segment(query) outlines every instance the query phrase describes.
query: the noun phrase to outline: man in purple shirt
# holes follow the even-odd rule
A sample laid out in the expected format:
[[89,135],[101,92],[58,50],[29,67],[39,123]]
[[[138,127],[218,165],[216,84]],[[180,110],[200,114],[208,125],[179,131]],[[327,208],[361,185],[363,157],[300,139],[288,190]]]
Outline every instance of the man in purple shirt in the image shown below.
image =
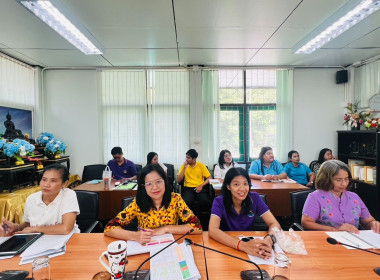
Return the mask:
[[137,170],[135,165],[132,161],[128,160],[123,157],[123,153],[121,147],[114,147],[111,151],[112,157],[113,155],[113,160],[108,161],[108,166],[109,166],[112,172],[113,178],[117,180],[133,180],[137,179]]

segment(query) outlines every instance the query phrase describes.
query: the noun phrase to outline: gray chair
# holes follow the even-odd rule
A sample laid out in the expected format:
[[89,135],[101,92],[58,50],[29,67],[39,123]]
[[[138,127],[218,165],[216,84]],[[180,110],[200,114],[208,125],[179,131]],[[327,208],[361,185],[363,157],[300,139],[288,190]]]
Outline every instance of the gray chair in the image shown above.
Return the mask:
[[289,227],[294,229],[295,230],[303,230],[303,228],[301,225],[301,221],[303,208],[308,195],[315,190],[304,190],[302,191],[292,192],[291,191],[290,196],[291,201],[292,225]]
[[77,217],[76,221],[81,232],[85,233],[98,232],[103,232],[103,228],[101,224],[98,219],[99,207],[99,194],[96,192],[87,191],[81,190],[77,190],[76,193],[79,206],[80,210],[80,214]]
[[[268,231],[269,227],[268,226],[260,216],[256,215],[255,218],[254,222],[253,231]],[[259,194],[259,195],[266,205],[267,204],[267,198],[266,194]]]
[[102,178],[103,171],[106,167],[106,165],[104,164],[93,164],[95,165],[90,165],[84,166],[83,172],[82,175],[82,183],[93,180],[101,180]]
[[[136,218],[132,220],[130,224],[127,225],[124,229],[132,231],[138,231],[138,223],[137,218]],[[129,196],[131,197],[126,197],[122,199],[122,209],[120,210],[123,210],[133,201],[135,197],[133,196]]]

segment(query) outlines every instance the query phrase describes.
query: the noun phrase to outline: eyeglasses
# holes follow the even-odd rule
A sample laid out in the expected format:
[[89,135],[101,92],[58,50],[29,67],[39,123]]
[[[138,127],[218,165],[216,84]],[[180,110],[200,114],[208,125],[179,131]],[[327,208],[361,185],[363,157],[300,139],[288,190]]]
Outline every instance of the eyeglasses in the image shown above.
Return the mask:
[[245,237],[247,236],[240,236],[238,237],[242,240],[241,241],[245,242],[249,242],[249,241],[254,239],[255,238],[251,236]]
[[144,184],[146,188],[151,188],[155,185],[156,186],[161,186],[164,182],[164,180],[162,179],[157,179],[159,180],[149,182],[145,182],[145,184]]

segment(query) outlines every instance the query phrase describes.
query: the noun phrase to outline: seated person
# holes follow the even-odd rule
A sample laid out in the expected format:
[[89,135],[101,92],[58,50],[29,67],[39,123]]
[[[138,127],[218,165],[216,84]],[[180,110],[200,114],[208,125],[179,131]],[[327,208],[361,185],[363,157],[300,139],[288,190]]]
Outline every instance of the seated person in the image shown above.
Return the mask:
[[219,180],[222,183],[224,180],[225,175],[230,168],[234,168],[240,167],[239,164],[234,162],[230,151],[225,149],[221,151],[218,160],[218,164],[215,165],[214,172],[214,178]]
[[357,194],[346,190],[350,183],[351,175],[350,171],[346,164],[337,160],[330,160],[323,163],[317,175],[315,185],[317,190],[309,194],[304,205],[302,218],[301,222],[304,229],[309,230],[334,231],[347,231],[357,233],[359,224],[366,229],[370,229],[377,233],[380,233],[380,223],[371,216],[367,208],[361,199]]
[[119,180],[123,181],[130,180],[136,180],[137,178],[137,170],[135,164],[131,161],[123,157],[123,153],[121,147],[114,147],[111,151],[112,157],[113,155],[113,160],[110,160],[107,165],[108,165],[112,172],[112,175],[114,179],[119,181]]
[[197,210],[196,213],[199,213],[205,211],[209,211],[211,206],[208,194],[204,187],[209,183],[209,179],[211,179],[211,175],[204,164],[197,161],[198,154],[195,149],[191,149],[186,152],[186,161],[182,165],[177,176],[177,180],[180,184],[180,182],[184,181],[184,185],[182,193],[183,198],[186,203],[193,211]]
[[[177,234],[183,234],[194,228],[194,234],[200,234],[202,230],[199,220],[188,207],[182,198],[180,194],[171,192],[171,188],[167,181],[166,172],[158,165],[148,165],[144,167],[138,180],[138,186],[136,198],[122,211],[106,225],[104,232],[105,235],[124,240],[134,240],[140,243],[145,243],[149,242],[152,236],[168,233]],[[137,216],[139,231],[132,231],[124,230],[123,227],[129,224]],[[185,224],[178,225],[179,219]]]
[[281,228],[279,224],[264,202],[256,192],[250,192],[251,181],[247,172],[242,168],[231,168],[226,174],[222,187],[222,195],[215,198],[212,209],[209,226],[209,236],[219,242],[227,246],[246,252],[247,254],[256,256],[267,259],[271,256],[273,241],[272,236],[268,235],[263,239],[254,239],[247,242],[241,242],[238,238],[228,235],[223,231],[252,231],[254,225],[255,215],[259,215],[269,227],[269,234],[274,227]]
[[76,223],[76,218],[79,213],[79,207],[76,194],[73,190],[66,188],[69,178],[69,172],[67,168],[60,164],[53,164],[45,167],[40,184],[41,186],[41,191],[31,194],[26,201],[23,220],[22,224],[13,223],[3,218],[2,226],[0,226],[0,236],[8,236],[17,233],[37,233],[41,232],[50,235],[64,235],[68,234],[72,231],[79,233],[79,229]]
[[332,155],[332,150],[327,148],[325,148],[320,151],[317,162],[314,164],[313,169],[312,171],[316,174],[318,173],[319,169],[323,162],[327,161],[328,160],[337,159],[336,157]]
[[284,179],[288,177],[281,163],[274,159],[273,151],[271,147],[263,147],[260,152],[258,159],[252,162],[249,171],[249,176],[251,179],[266,180],[275,180]]
[[158,162],[158,154],[154,152],[149,152],[147,156],[147,165],[152,164],[158,164],[162,167],[166,174],[167,174],[167,170],[168,168],[163,164]]
[[315,180],[315,175],[308,166],[303,163],[300,162],[300,157],[298,152],[293,150],[288,153],[289,162],[284,166],[284,169],[287,174],[289,178],[295,181],[300,184],[304,185],[310,188],[312,187]]

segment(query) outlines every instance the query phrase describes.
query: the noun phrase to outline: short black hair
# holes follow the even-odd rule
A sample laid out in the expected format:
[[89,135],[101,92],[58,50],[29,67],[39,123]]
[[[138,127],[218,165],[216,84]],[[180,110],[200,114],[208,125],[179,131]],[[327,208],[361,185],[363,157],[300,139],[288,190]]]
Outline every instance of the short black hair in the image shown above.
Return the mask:
[[113,156],[117,154],[123,154],[122,149],[122,148],[117,146],[117,147],[112,148],[111,153],[112,157]]
[[162,205],[168,208],[171,201],[172,188],[168,182],[166,174],[162,167],[158,164],[147,164],[142,170],[138,180],[138,187],[136,197],[136,202],[138,206],[142,212],[146,213],[151,210],[154,205],[151,197],[147,194],[145,186],[145,177],[150,173],[156,171],[159,175],[165,182],[165,191],[163,196]]
[[325,153],[329,151],[332,152],[332,150],[328,148],[325,148],[321,150],[318,157],[318,162],[321,163],[325,162],[324,155],[327,154]]
[[147,155],[147,165],[152,163],[153,158],[157,155],[157,156],[159,155],[155,152],[149,152]]
[[291,159],[293,154],[295,153],[300,154],[296,151],[294,150],[290,150],[292,151],[289,151],[288,155],[289,161]]
[[[236,167],[238,168],[230,168],[227,172],[225,176],[221,191],[223,198],[223,203],[227,213],[232,213],[232,210],[233,204],[231,191],[227,188],[231,183],[231,182],[234,178],[238,176],[242,176],[246,178],[249,186],[249,190],[251,187],[251,181],[249,177],[248,172],[244,169],[240,167]],[[253,210],[252,209],[252,201],[250,197],[249,191],[246,197],[242,203],[242,209],[244,213],[248,213]]]
[[186,153],[186,155],[190,156],[192,159],[193,157],[193,159],[198,157],[198,152],[194,149],[189,149]]
[[61,174],[61,178],[63,183],[64,183],[69,180],[69,171],[67,167],[63,165],[56,163],[49,165],[44,168],[44,172],[43,174],[47,171],[54,170],[59,171]]

